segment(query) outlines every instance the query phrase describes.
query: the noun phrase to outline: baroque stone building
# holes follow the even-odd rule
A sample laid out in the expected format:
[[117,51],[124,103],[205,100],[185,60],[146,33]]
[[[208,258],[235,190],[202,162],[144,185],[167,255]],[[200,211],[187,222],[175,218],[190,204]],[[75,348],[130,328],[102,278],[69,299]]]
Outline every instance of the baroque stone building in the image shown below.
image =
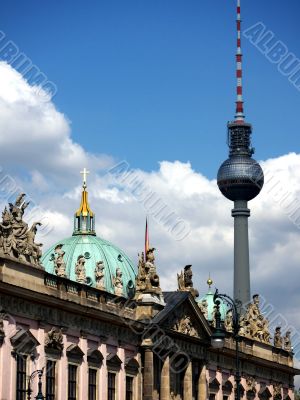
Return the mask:
[[[28,384],[31,376],[32,399],[37,395],[38,377],[34,372],[41,370],[42,393],[47,400],[207,400],[234,400],[235,343],[232,334],[231,310],[223,304],[221,309],[224,326],[227,332],[225,347],[220,350],[213,349],[210,342],[214,326],[214,311],[213,294],[210,290],[201,300],[192,280],[192,268],[189,264],[178,276],[178,291],[162,292],[153,248],[146,248],[146,254],[140,254],[137,269],[125,253],[110,243],[95,235],[95,216],[88,203],[88,195],[84,181],[80,209],[76,212],[73,236],[58,242],[41,256],[41,245],[35,242],[36,224],[29,228],[23,217],[27,204],[23,194],[3,212],[0,240],[0,400],[24,400],[28,398]],[[289,336],[282,337],[280,330],[276,330],[274,343],[271,343],[267,322],[260,312],[258,295],[241,318],[241,343],[242,399],[264,399],[293,400],[294,376],[300,372],[293,367],[293,355]]]
[[[258,163],[252,158],[253,152],[251,142],[252,126],[244,121],[242,90],[242,65],[240,0],[237,0],[237,96],[235,121],[228,125],[229,158],[222,164],[218,174],[218,185],[225,197],[234,202],[233,216],[235,221],[234,298],[246,306],[240,314],[238,331],[235,335],[233,309],[223,302],[218,309],[211,289],[202,298],[193,284],[191,264],[177,275],[178,291],[164,292],[160,286],[159,269],[155,263],[155,249],[148,244],[139,256],[137,269],[123,250],[96,235],[95,216],[89,205],[85,169],[81,203],[75,214],[73,236],[60,240],[42,255],[42,244],[36,243],[35,238],[40,222],[35,223],[29,228],[23,217],[28,204],[23,193],[3,211],[0,227],[0,400],[24,400],[32,398],[55,400],[233,400],[238,392],[235,385],[236,357],[236,336],[240,346],[241,400],[294,400],[294,378],[300,371],[294,368],[291,332],[282,332],[278,326],[272,334],[266,314],[262,313],[258,294],[250,301],[250,275],[248,235],[249,201],[258,195],[263,185],[263,173]],[[212,335],[222,328],[226,335],[224,348],[214,349],[211,342]]]

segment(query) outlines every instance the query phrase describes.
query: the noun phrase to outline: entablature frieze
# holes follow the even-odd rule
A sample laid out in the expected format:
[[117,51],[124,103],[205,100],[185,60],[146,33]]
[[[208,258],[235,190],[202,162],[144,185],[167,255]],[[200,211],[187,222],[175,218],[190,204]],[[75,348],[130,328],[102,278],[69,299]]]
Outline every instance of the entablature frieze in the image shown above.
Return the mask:
[[138,345],[140,339],[132,329],[129,324],[127,325],[124,320],[120,317],[118,325],[98,319],[93,318],[88,316],[80,315],[78,308],[74,308],[74,312],[64,310],[58,307],[55,307],[44,304],[34,303],[15,296],[1,294],[0,301],[0,308],[6,311],[7,316],[11,316],[10,320],[13,322],[14,316],[26,318],[37,321],[42,322],[42,326],[48,325],[67,328],[78,331],[78,336],[82,332],[88,333],[92,335],[106,337],[113,337],[123,342]]

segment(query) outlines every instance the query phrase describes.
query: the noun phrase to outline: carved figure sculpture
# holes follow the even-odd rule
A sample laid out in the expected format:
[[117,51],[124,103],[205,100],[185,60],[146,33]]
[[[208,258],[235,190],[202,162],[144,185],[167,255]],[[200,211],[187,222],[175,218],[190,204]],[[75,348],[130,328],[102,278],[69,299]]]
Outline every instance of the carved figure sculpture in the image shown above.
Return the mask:
[[233,331],[233,311],[230,309],[229,309],[226,314],[226,316],[224,322],[224,326],[226,331],[232,333]]
[[273,385],[273,399],[282,399],[282,384],[275,382]]
[[115,294],[119,296],[121,296],[123,293],[123,285],[122,272],[120,268],[117,268],[116,271],[116,276],[111,280],[113,280],[113,284],[115,289]]
[[155,248],[151,248],[147,250],[145,267],[146,281],[146,290],[153,290],[159,293],[161,293],[159,277],[157,274],[156,269],[155,262],[155,258],[154,254]]
[[64,259],[64,255],[65,253],[63,249],[62,250],[63,244],[58,244],[54,249],[56,256],[53,260],[54,261],[55,269],[54,269],[57,276],[62,277],[66,277],[66,265]]
[[248,316],[249,319],[254,321],[255,319],[256,321],[261,313],[260,312],[259,306],[260,302],[259,295],[258,296],[257,294],[253,296],[253,303],[249,304],[247,312]]
[[203,299],[201,303],[198,303],[199,306],[201,311],[206,319],[208,319],[208,303],[206,299]]
[[139,253],[138,272],[136,279],[136,291],[139,292],[144,292],[146,288],[146,279],[147,277],[145,269],[144,253],[142,251],[141,256]]
[[61,329],[60,329],[53,327],[45,336],[45,347],[58,350],[58,351],[62,351],[64,346],[63,345],[63,335]]
[[198,297],[200,295],[199,294],[198,290],[194,289],[193,284],[193,279],[192,281],[193,274],[192,269],[192,265],[188,265],[184,267],[184,271],[183,272],[182,270],[180,274],[177,274],[178,286],[178,290],[181,291],[187,291],[191,292],[194,297]]
[[77,259],[77,262],[75,267],[76,281],[82,284],[86,284],[87,281],[86,276],[85,261],[86,261],[84,256],[83,255],[79,255]]
[[216,327],[216,318],[217,308],[216,304],[213,308],[212,315],[212,325],[215,329]]
[[156,272],[155,259],[155,258],[154,254],[155,248],[151,248],[147,251],[146,256],[145,271],[148,276],[149,280],[148,285],[150,284],[153,287],[159,287],[159,278]]
[[1,248],[2,248],[5,255],[7,255],[11,256],[12,254],[13,237],[12,232],[12,227],[11,223],[13,218],[5,206],[4,212],[2,214],[2,224],[0,224],[1,232],[0,240]]
[[283,339],[283,343],[284,349],[285,350],[289,352],[292,352],[291,334],[291,331],[287,331]]
[[98,289],[103,289],[105,288],[104,277],[105,279],[104,268],[105,268],[104,265],[103,261],[98,261],[96,264],[95,270],[95,274],[96,286]]
[[26,254],[32,257],[33,261],[35,264],[39,264],[42,254],[41,247],[44,245],[40,243],[35,243],[35,238],[37,231],[37,226],[43,225],[39,222],[33,224],[31,228],[27,231],[27,247],[25,253]]
[[186,287],[185,289],[185,285],[184,274],[182,270],[180,273],[181,274],[177,274],[178,288],[179,291],[185,291]]
[[42,243],[35,243],[35,238],[37,231],[37,227],[42,224],[36,221],[29,230],[28,228],[28,224],[22,220],[26,208],[28,207],[29,203],[24,201],[25,195],[23,192],[17,198],[14,204],[9,202],[9,209],[6,206],[2,214],[2,223],[0,223],[0,249],[5,255],[16,258],[21,261],[26,261],[40,266],[40,260],[42,253],[41,251]]
[[198,334],[191,321],[191,320],[190,316],[184,316],[180,321],[176,323],[174,329],[181,333],[191,336],[198,337]]
[[255,378],[251,376],[247,376],[246,379],[247,391],[251,391],[255,393],[256,393],[256,383]]
[[240,321],[240,330],[239,335],[247,337],[257,340],[261,342],[269,344],[270,342],[269,322],[261,313],[259,305],[259,295],[253,295],[253,303],[249,304],[246,313],[241,316]]
[[257,324],[255,332],[256,337],[262,342],[267,343],[271,342],[270,341],[269,325],[269,321],[266,319],[261,315],[258,318]]
[[283,344],[283,339],[281,335],[281,327],[276,327],[275,331],[274,340],[274,346],[278,348],[282,348]]

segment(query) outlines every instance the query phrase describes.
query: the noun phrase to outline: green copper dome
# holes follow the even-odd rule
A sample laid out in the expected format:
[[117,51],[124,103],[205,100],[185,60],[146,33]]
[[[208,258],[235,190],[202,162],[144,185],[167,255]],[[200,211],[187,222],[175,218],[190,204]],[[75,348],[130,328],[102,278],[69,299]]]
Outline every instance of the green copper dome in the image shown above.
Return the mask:
[[[61,240],[48,249],[44,254],[41,260],[42,264],[47,272],[53,274],[75,281],[95,287],[113,293],[127,297],[135,284],[136,275],[134,266],[128,256],[116,246],[109,242],[95,235],[95,215],[91,210],[88,203],[88,194],[86,190],[86,183],[84,179],[82,196],[80,208],[76,211],[74,219],[74,229],[73,236]],[[85,170],[85,179],[87,171]]]
[[[214,308],[215,306],[213,298],[214,298],[214,294],[211,289],[212,280],[209,279],[208,282],[209,286],[209,290],[207,294],[197,301],[201,309],[206,309],[207,319],[210,322],[212,322],[214,318]],[[220,306],[221,320],[224,321],[226,317],[226,314],[228,309],[226,304],[221,300]]]
[[63,257],[66,267],[66,277],[71,280],[76,281],[77,279],[75,271],[75,267],[79,256],[82,255],[85,259],[85,265],[87,284],[96,287],[95,270],[97,262],[103,261],[104,265],[104,287],[106,291],[114,293],[113,277],[116,277],[116,269],[119,268],[122,272],[123,286],[124,290],[123,293],[126,297],[128,284],[132,285],[131,282],[135,282],[135,271],[132,263],[123,251],[109,242],[93,235],[77,235],[61,240],[47,250],[42,258],[42,263],[48,273],[55,274],[55,249],[58,245],[62,245],[62,248],[65,253]]

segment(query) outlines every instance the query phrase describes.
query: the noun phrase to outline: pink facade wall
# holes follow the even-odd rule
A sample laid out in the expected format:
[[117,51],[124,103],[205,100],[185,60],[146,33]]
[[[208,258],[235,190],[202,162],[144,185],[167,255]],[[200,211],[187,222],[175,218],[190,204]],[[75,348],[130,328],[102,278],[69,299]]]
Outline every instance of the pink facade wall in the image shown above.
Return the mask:
[[[219,391],[215,394],[215,400],[223,400],[224,394],[222,388],[224,384],[228,381],[230,381],[234,389],[235,386],[235,378],[230,371],[222,370],[222,371],[212,368],[210,369],[208,368],[206,373],[208,385],[216,378],[220,385]],[[255,389],[255,396],[252,400],[260,400],[259,395],[260,391],[268,388],[273,397],[273,385],[271,381],[266,380],[262,380],[256,384]],[[282,399],[287,399],[288,397],[292,400],[294,400],[294,391],[287,386],[283,387],[281,393]],[[247,390],[250,390],[247,386],[246,378],[242,376],[241,380],[241,384],[244,389],[244,394],[241,398],[241,400],[247,400]],[[233,390],[227,400],[235,400],[235,395]],[[208,390],[209,393],[209,387]]]
[[[57,400],[67,400],[68,394],[67,390],[68,372],[68,359],[66,353],[66,349],[73,344],[77,344],[84,354],[82,363],[78,367],[78,400],[87,400],[88,396],[88,368],[87,355],[88,349],[99,350],[104,358],[101,366],[98,370],[98,396],[97,400],[107,400],[107,377],[108,371],[106,360],[109,353],[116,353],[122,362],[121,368],[117,374],[117,400],[125,400],[126,393],[125,388],[126,377],[125,364],[126,358],[136,358],[141,366],[141,358],[136,349],[133,345],[121,343],[112,338],[108,338],[105,342],[98,337],[89,335],[80,335],[80,332],[69,329],[63,335],[64,346],[63,353],[56,366]],[[28,329],[40,344],[36,349],[38,354],[37,358],[33,360],[28,359],[27,370],[28,377],[33,371],[46,367],[47,355],[44,348],[45,334],[53,327],[23,318],[16,317],[16,320],[10,316],[4,322],[5,339],[3,344],[0,348],[0,400],[15,400],[16,396],[16,361],[12,354],[13,350],[10,340],[17,332],[21,328]],[[208,366],[207,371],[207,387],[215,378],[220,385],[219,389],[216,393],[215,400],[223,400],[223,395],[222,386],[229,380],[234,388],[234,377],[230,371],[222,370],[218,370],[213,366]],[[141,372],[134,377],[135,397],[136,400],[142,400],[142,379]],[[272,382],[266,381],[262,381],[256,384],[256,395],[254,400],[259,400],[259,391],[267,387],[273,395],[273,387]],[[283,387],[282,392],[282,398],[286,399],[288,395],[291,400],[294,400],[293,390],[288,387]],[[242,378],[242,384],[245,390],[242,400],[247,400],[246,394],[247,388],[246,378]],[[234,400],[234,393],[233,391],[227,400]],[[45,393],[45,373],[43,379],[43,390]],[[37,388],[37,377],[33,384],[33,388]],[[36,392],[32,393],[32,400],[36,394]],[[209,397],[209,389],[206,396]]]
[[[125,400],[125,385],[126,381],[125,360],[126,355],[133,355],[136,359],[140,361],[135,347],[131,345],[122,343],[120,347],[117,341],[111,338],[107,339],[106,343],[102,342],[98,337],[86,335],[79,337],[79,333],[68,329],[67,334],[63,333],[64,347],[62,356],[57,360],[56,369],[56,377],[57,389],[56,396],[57,400],[66,400],[68,396],[67,386],[68,378],[68,359],[66,355],[66,349],[72,344],[77,344],[84,354],[82,363],[78,365],[78,400],[88,400],[88,370],[87,353],[89,348],[100,351],[104,358],[100,368],[98,370],[97,382],[98,384],[98,396],[97,400],[107,400],[107,379],[108,369],[106,363],[106,358],[108,354],[108,350],[114,350],[122,361],[122,365],[117,375],[117,400]],[[46,355],[44,348],[45,335],[51,328],[50,326],[40,327],[36,321],[32,321],[18,317],[15,321],[13,317],[9,317],[9,320],[4,320],[5,339],[3,344],[0,348],[0,400],[15,400],[16,396],[16,361],[12,354],[13,350],[10,340],[17,332],[21,328],[28,329],[40,344],[36,349],[38,354],[37,358],[34,360],[27,359],[27,374],[28,376],[33,372],[46,366],[47,358],[52,359]],[[36,389],[32,394],[32,399],[36,396],[38,379],[36,377],[31,388]],[[138,385],[137,384],[139,378],[136,374],[135,379],[136,399],[138,399],[137,394]],[[43,394],[45,394],[45,374],[44,372],[43,381]]]

